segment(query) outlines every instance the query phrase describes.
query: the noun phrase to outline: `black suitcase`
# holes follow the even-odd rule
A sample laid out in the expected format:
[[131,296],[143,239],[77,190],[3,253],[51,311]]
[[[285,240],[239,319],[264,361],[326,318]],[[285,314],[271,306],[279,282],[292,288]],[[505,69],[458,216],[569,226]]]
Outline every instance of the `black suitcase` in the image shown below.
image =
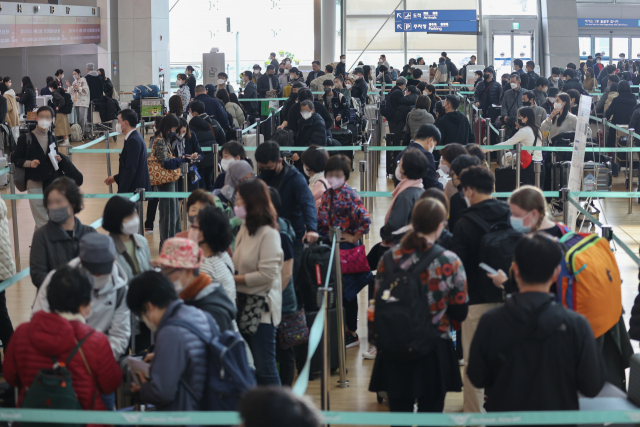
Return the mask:
[[551,165],[551,191],[558,191],[568,185],[569,175],[571,165],[571,161],[565,161],[563,162],[557,162]]
[[495,170],[495,188],[496,192],[513,192],[516,188],[516,169],[507,167],[503,168],[499,168]]
[[[395,175],[395,170],[397,163],[396,161],[399,151],[385,151],[386,159],[386,174],[387,178],[391,177],[392,179]],[[387,134],[386,136],[387,146],[393,146],[393,134]]]
[[[348,129],[343,129],[332,129],[330,130],[333,139],[337,140],[340,144],[342,146],[350,147],[354,145],[352,131]],[[353,169],[353,164],[354,152],[346,150],[347,151],[341,151],[338,153],[345,155],[351,160],[352,164],[352,171]],[[329,155],[334,154],[333,152]]]
[[352,144],[355,145],[357,144],[358,138],[361,133],[362,132],[359,132],[358,126],[354,123],[348,123],[347,125],[347,129],[351,132],[352,136]]
[[[337,370],[339,366],[338,343],[337,314],[336,309],[337,308],[329,309],[329,317],[330,333],[329,337],[330,345],[329,349],[330,361],[330,367],[331,371]],[[320,372],[322,368],[322,358],[323,344],[322,340],[311,360],[310,372],[315,373]],[[308,326],[310,329],[318,313],[319,312],[312,312],[310,313],[306,313],[306,318]],[[344,317],[344,308],[343,310],[343,319]]]

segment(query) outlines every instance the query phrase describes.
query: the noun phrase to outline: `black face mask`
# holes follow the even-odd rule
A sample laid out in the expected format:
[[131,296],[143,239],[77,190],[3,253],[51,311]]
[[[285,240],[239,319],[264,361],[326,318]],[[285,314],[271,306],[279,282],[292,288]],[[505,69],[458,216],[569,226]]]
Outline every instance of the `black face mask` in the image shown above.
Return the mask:
[[509,83],[507,80],[502,80],[502,84],[505,85]]
[[518,123],[521,128],[527,125],[520,119],[518,119]]
[[485,74],[483,75],[484,79],[484,80],[488,81],[492,76],[491,74]]
[[530,100],[529,102],[523,102],[523,106],[530,106],[528,107],[532,106],[532,104]]
[[297,99],[298,94],[297,93],[291,92],[290,97],[290,99],[294,100]]

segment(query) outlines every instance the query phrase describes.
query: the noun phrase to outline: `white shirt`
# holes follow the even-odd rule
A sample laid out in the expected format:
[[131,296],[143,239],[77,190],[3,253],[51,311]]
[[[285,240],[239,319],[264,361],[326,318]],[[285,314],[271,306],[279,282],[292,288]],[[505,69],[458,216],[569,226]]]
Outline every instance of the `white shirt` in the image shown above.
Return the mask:
[[135,131],[135,128],[133,129],[127,133],[125,137],[125,141],[128,140],[129,136]]
[[[520,143],[524,146],[534,146],[534,135],[533,129],[529,126],[524,126],[515,134],[508,140],[504,142],[495,145],[514,145]],[[534,162],[540,162],[543,160],[541,151],[526,150],[531,155]],[[535,142],[535,146],[542,146],[542,135],[539,131],[538,139]]]

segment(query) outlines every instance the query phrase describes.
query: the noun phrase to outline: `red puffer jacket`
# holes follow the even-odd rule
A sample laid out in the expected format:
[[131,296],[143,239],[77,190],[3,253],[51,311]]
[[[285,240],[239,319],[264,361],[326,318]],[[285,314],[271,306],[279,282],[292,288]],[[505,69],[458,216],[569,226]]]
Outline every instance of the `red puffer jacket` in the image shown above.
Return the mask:
[[[6,381],[11,385],[20,389],[18,407],[20,406],[27,388],[31,385],[40,369],[52,367],[51,355],[61,362],[65,361],[75,346],[77,341],[79,341],[92,331],[91,327],[79,321],[69,321],[57,314],[40,311],[33,315],[31,322],[21,324],[13,335],[5,354],[3,370]],[[106,336],[96,330],[80,347],[92,372],[92,379],[78,350],[67,367],[73,377],[73,388],[83,409],[106,410],[99,393],[113,393],[122,382],[122,372],[115,360]],[[91,403],[98,390],[94,406]]]

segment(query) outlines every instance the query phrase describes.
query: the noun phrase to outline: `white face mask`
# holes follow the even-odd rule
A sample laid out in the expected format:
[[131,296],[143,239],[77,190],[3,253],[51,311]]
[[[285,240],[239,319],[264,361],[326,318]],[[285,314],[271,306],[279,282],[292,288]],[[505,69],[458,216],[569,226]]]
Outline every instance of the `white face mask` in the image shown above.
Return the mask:
[[511,88],[515,90],[517,87],[518,86],[517,83],[515,83],[511,82],[510,84]]
[[336,190],[340,188],[345,182],[344,178],[330,177],[327,178],[327,180],[332,189]]
[[185,138],[186,134],[187,133],[183,133],[178,135],[177,134],[178,139],[183,140]]
[[311,112],[308,112],[304,111],[306,112],[301,112],[301,115],[304,120],[309,120],[307,119],[311,118],[312,114]]
[[450,171],[450,170],[449,166],[442,164],[440,164],[438,168],[446,175],[448,175]]
[[38,121],[38,125],[41,129],[46,130],[48,130],[51,125],[51,120],[45,119],[41,119],[39,120]]
[[559,102],[555,102],[554,105],[554,109],[560,109],[560,111],[563,107],[563,104]]
[[354,80],[357,80],[361,77],[359,75],[355,75],[354,77],[353,75]]
[[341,58],[341,63],[346,63],[346,59],[344,57],[342,60]]
[[78,78],[78,75],[75,75],[74,73],[73,78],[75,80],[79,79]]
[[184,274],[184,270],[181,274],[180,278],[175,280],[172,282],[174,286],[175,291],[179,294],[182,290],[183,289],[182,278]]
[[291,64],[291,61],[286,61],[286,64]]
[[401,169],[399,163],[396,167],[395,172],[395,176],[398,181],[402,181]]
[[225,84],[225,80],[223,79],[217,79],[217,84],[219,85],[223,85]]
[[122,224],[122,232],[126,235],[133,235],[139,232],[139,218],[140,217],[136,216],[129,221]]
[[463,192],[462,191],[463,199],[464,199],[467,206],[468,207],[470,207],[471,206],[470,197],[467,197],[465,193]]
[[117,123],[116,126],[116,132],[121,134],[122,132],[122,127],[120,123]]
[[288,75],[289,74],[289,70],[287,69],[285,69],[284,72],[285,75]]
[[307,168],[303,168],[304,172],[307,177],[311,177],[311,175],[308,169]]
[[103,289],[106,285],[111,279],[111,275],[109,274],[105,274],[107,275],[93,276],[92,275],[93,281],[93,288],[94,290],[98,290]]
[[157,331],[157,326],[149,320],[146,316],[147,315],[142,315],[141,317],[144,323],[152,333]]
[[552,81],[557,82],[559,81],[559,77],[552,77]]
[[221,166],[222,170],[226,172],[229,166],[234,160],[235,159],[225,159],[223,158],[220,163],[221,163]]
[[178,79],[176,82],[177,85],[180,86],[183,84],[183,81]]
[[346,86],[347,89],[351,89],[352,87],[352,85],[347,83]]

